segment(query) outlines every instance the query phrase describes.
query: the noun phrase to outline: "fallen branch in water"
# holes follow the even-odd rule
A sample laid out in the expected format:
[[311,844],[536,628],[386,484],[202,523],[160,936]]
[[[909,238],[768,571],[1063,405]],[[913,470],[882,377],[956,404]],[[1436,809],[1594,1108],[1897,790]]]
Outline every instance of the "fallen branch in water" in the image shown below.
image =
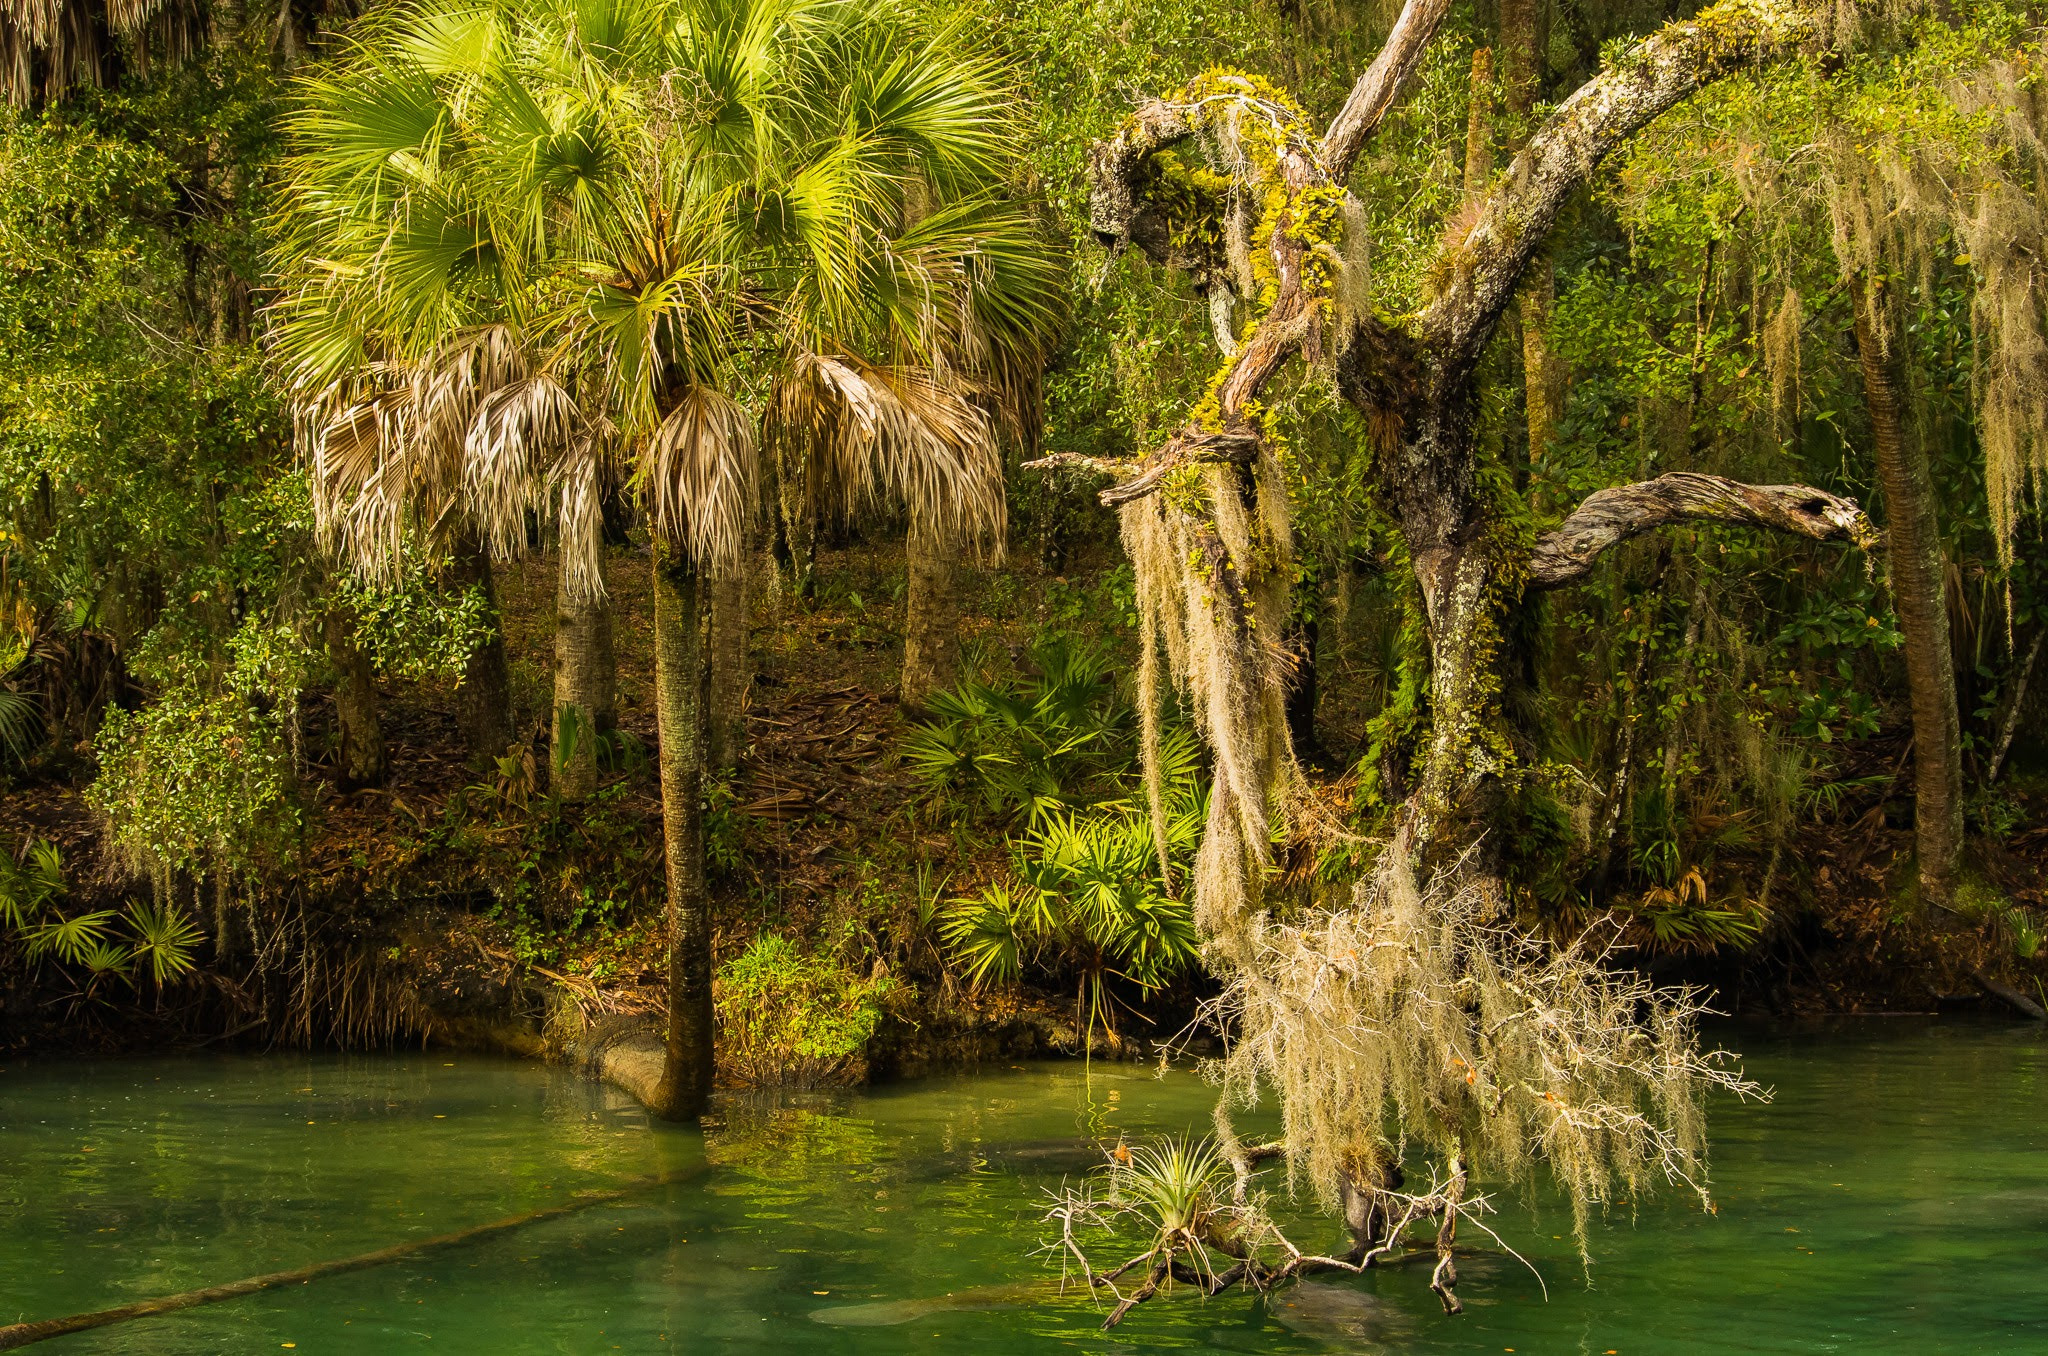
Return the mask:
[[1976,984],[1987,994],[2000,1000],[2024,1016],[2037,1021],[2048,1021],[2048,1009],[2018,990],[1993,978],[1980,968],[1972,970],[1971,975]]
[[608,1190],[580,1194],[569,1201],[463,1229],[362,1254],[141,1301],[109,1309],[0,1327],[0,1351],[12,1350],[78,1332],[171,1313],[329,1276],[369,1269],[576,1212],[690,1178],[706,1169],[700,1164],[687,1170],[662,1175]]
[[[1103,1167],[1107,1195],[1097,1195],[1091,1183],[1050,1193],[1052,1203],[1043,1220],[1059,1225],[1059,1236],[1044,1249],[1078,1271],[1090,1294],[1105,1292],[1117,1301],[1100,1326],[1112,1330],[1135,1308],[1178,1283],[1211,1298],[1234,1286],[1262,1294],[1312,1275],[1335,1272],[1356,1276],[1385,1263],[1389,1253],[1409,1246],[1409,1227],[1436,1219],[1431,1286],[1448,1314],[1461,1312],[1453,1254],[1457,1221],[1466,1220],[1543,1282],[1540,1273],[1483,1221],[1493,1207],[1485,1195],[1466,1195],[1468,1179],[1462,1162],[1420,1194],[1382,1188],[1377,1193],[1388,1227],[1343,1259],[1300,1249],[1247,1190],[1248,1180],[1213,1143],[1120,1147]],[[1083,1229],[1113,1238],[1120,1223],[1136,1223],[1149,1238],[1146,1248],[1107,1270],[1097,1270],[1077,1232]],[[1285,1150],[1278,1144],[1259,1146],[1243,1156],[1278,1157]],[[1128,1293],[1116,1283],[1135,1271],[1143,1281]],[[1235,1174],[1235,1190],[1226,1190],[1227,1179]],[[1218,1258],[1232,1259],[1219,1269]]]

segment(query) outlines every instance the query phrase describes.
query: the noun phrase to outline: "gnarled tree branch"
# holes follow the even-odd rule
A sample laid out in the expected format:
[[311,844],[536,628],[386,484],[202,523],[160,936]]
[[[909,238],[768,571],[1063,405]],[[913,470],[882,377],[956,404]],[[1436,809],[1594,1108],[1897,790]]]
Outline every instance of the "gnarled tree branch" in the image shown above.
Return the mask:
[[1323,139],[1323,160],[1333,183],[1344,183],[1356,158],[1393,105],[1420,61],[1449,8],[1449,0],[1408,0],[1380,52],[1356,83]]
[[1782,531],[1818,540],[1851,540],[1868,551],[1877,545],[1877,533],[1855,501],[1808,486],[1756,486],[1713,475],[1677,471],[1650,481],[1596,491],[1580,504],[1557,529],[1540,538],[1531,556],[1527,589],[1534,591],[1559,587],[1584,578],[1602,552],[1645,531],[1686,521],[1707,521]]
[[1447,277],[1435,300],[1417,317],[1416,334],[1433,354],[1438,390],[1452,390],[1464,382],[1524,271],[1543,244],[1566,198],[1610,153],[1654,119],[1706,85],[1796,49],[1816,32],[1815,11],[1792,0],[1723,0],[1688,20],[1669,24],[1569,96],[1514,158],[1464,239],[1446,251]]

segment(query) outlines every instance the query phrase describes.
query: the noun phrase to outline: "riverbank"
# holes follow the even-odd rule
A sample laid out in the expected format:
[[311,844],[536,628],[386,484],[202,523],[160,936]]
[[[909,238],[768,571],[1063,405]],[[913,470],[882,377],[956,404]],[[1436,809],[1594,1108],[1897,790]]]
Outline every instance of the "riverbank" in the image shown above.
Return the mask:
[[[196,909],[216,945],[197,978],[162,991],[110,983],[85,993],[62,976],[0,976],[0,1050],[174,1048],[207,1045],[490,1048],[612,1073],[626,1087],[646,1082],[664,999],[661,859],[645,558],[622,549],[611,563],[622,740],[595,797],[567,805],[545,794],[545,735],[552,663],[553,563],[541,557],[505,567],[499,580],[520,728],[541,766],[482,772],[465,764],[446,688],[388,681],[380,687],[392,772],[382,786],[343,789],[332,765],[331,712],[314,696],[300,714],[305,835],[288,875],[237,894],[200,894]],[[942,903],[1003,878],[1011,850],[1002,828],[928,799],[897,754],[909,725],[893,693],[900,661],[900,551],[858,544],[824,554],[813,600],[765,588],[754,609],[753,672],[734,769],[709,791],[717,961],[730,962],[762,936],[785,939],[830,983],[788,1001],[859,1006],[859,1039],[833,1058],[799,1061],[775,1049],[729,1051],[724,1082],[845,1083],[1079,1050],[1089,1031],[1064,980],[977,990],[951,962],[931,925]],[[1634,914],[1635,959],[1666,979],[1710,986],[1722,1012],[1778,1015],[2010,1008],[1986,989],[2042,997],[2042,955],[2025,952],[2012,926],[2047,906],[2048,797],[2024,782],[2011,789],[2000,835],[1979,837],[1974,912],[1926,919],[1903,902],[1910,871],[1910,800],[1900,801],[1903,751],[1881,738],[1844,756],[1848,785],[1781,847],[1726,851],[1713,889],[1765,900],[1765,927],[1740,946],[1658,937],[1653,913]],[[989,675],[1015,670],[1033,639],[1049,632],[1125,646],[1105,559],[1058,579],[1025,568],[982,574],[964,640],[969,668]],[[112,856],[79,794],[91,765],[76,756],[0,797],[0,842],[52,841],[61,849],[75,906],[116,909],[148,888]],[[1184,1028],[1203,992],[1199,981],[1127,999],[1097,1053],[1151,1054],[1154,1042]],[[1316,726],[1326,769],[1344,769],[1365,745],[1367,715],[1343,681],[1324,681]],[[1326,770],[1311,774],[1340,807],[1351,781]],[[1332,679],[1349,660],[1341,636],[1325,646]]]

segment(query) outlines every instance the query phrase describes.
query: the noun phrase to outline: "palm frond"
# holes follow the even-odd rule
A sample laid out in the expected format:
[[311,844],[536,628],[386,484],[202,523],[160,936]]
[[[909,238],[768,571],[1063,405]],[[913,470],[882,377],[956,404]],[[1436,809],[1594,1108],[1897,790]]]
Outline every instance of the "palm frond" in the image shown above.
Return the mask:
[[640,472],[656,533],[683,550],[700,568],[717,575],[739,567],[748,528],[757,509],[758,447],[751,419],[737,402],[711,386],[692,386],[683,391],[648,443]]
[[174,904],[154,905],[133,901],[127,907],[125,919],[132,937],[131,950],[135,959],[147,959],[153,981],[158,987],[195,969],[194,953],[205,935],[192,919]]
[[851,499],[893,499],[959,542],[998,554],[1007,525],[1001,462],[986,415],[927,370],[877,367],[855,360],[806,353],[793,358],[771,394],[765,426],[770,439],[793,448],[804,463],[843,487]]
[[52,918],[28,927],[24,932],[29,959],[36,960],[49,955],[66,964],[79,964],[91,948],[105,941],[108,923],[116,915],[108,909],[65,917]]

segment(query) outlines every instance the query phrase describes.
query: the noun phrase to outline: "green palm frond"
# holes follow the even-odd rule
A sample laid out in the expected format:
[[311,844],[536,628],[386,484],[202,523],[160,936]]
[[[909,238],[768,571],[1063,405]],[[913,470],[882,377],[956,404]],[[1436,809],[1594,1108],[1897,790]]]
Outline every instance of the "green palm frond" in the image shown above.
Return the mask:
[[[514,525],[545,501],[535,486],[565,482],[599,457],[626,459],[666,542],[715,570],[730,554],[739,504],[751,504],[754,412],[723,396],[758,387],[762,358],[785,369],[766,410],[770,448],[810,453],[810,475],[842,486],[841,501],[886,497],[976,549],[999,551],[1007,525],[994,408],[1012,426],[1050,345],[1061,288],[1057,252],[1003,196],[1020,142],[1011,84],[966,24],[929,25],[906,7],[828,0],[425,0],[370,16],[338,57],[301,81],[279,222],[281,288],[273,344],[315,463],[315,505],[324,531],[370,559],[406,532],[473,518],[503,554],[524,547]],[[496,375],[461,363],[466,334],[499,331],[520,361]]]
[[132,953],[138,959],[146,959],[154,982],[160,986],[195,969],[194,953],[205,935],[194,921],[174,904],[148,905],[136,901],[129,904],[124,917],[132,938]]
[[86,969],[95,983],[110,977],[130,979],[130,970],[134,957],[128,948],[110,941],[95,941],[84,946],[73,959],[75,963]]
[[1013,981],[1020,976],[1025,956],[1055,925],[1046,902],[1036,891],[1015,889],[998,883],[977,896],[955,900],[940,915],[940,936],[956,961],[965,966],[969,981],[978,987]]
[[108,909],[67,917],[52,918],[29,926],[24,932],[29,959],[36,960],[49,956],[65,964],[81,964],[92,949],[107,940],[106,931],[115,914]]
[[39,840],[28,846],[20,859],[0,850],[0,922],[15,930],[27,929],[38,919],[47,906],[63,895],[65,886],[61,852],[50,840]]
[[0,753],[18,762],[25,762],[34,751],[41,734],[40,709],[35,697],[0,686]]

